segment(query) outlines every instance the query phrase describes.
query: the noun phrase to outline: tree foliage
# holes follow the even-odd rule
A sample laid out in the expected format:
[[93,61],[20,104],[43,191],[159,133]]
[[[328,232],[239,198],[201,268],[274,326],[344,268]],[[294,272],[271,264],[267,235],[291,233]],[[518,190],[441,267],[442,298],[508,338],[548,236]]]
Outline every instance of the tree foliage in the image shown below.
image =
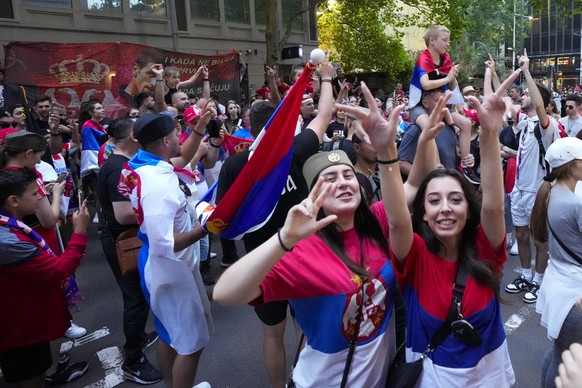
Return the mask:
[[[409,57],[401,42],[403,28],[409,26],[428,26],[432,24],[443,24],[449,28],[453,36],[459,36],[469,23],[466,17],[466,8],[469,0],[398,0],[337,0],[320,5],[320,16],[318,26],[320,47],[332,50],[332,59],[339,61],[348,70],[377,71],[386,72],[390,81],[409,78],[413,67],[414,58]],[[403,16],[403,4],[418,10],[415,14]]]
[[[513,2],[500,0],[491,0],[487,1],[471,1],[466,10],[469,22],[460,36],[454,37],[451,47],[451,56],[454,62],[462,65],[458,80],[461,85],[466,85],[472,83],[473,78],[482,77],[485,67],[484,63],[490,53],[496,63],[497,70],[500,75],[504,75],[511,66],[511,60],[504,57],[505,53],[499,51],[501,46],[509,47],[513,45],[512,39],[513,31]],[[516,22],[516,53],[520,53],[523,48],[523,40],[529,29],[529,22],[523,18],[517,17]],[[518,14],[522,7],[517,7]]]
[[385,31],[388,25],[385,21],[390,18],[387,9],[382,7],[382,1],[361,0],[363,1],[339,1],[323,10],[318,22],[318,29],[320,48],[332,51],[332,60],[340,62],[346,71],[382,72],[387,73],[389,81],[410,76],[413,65],[397,35],[387,35]]
[[[454,62],[461,64],[460,83],[467,84],[484,73],[484,62],[491,52],[501,74],[509,64],[505,62],[504,53],[500,53],[500,47],[512,45],[513,21],[513,2],[508,0],[400,0],[337,0],[320,7],[319,32],[320,46],[331,49],[333,53],[332,58],[342,63],[348,71],[356,69],[387,72],[390,79],[407,79],[406,75],[411,69],[415,58],[408,58],[400,42],[403,29],[408,26],[428,27],[433,24],[442,24],[451,30],[451,56]],[[530,24],[522,18],[518,18],[516,32],[516,47],[521,48]],[[402,3],[419,11],[411,15],[402,16],[403,12]],[[518,11],[523,12],[523,0],[513,0],[521,3]]]

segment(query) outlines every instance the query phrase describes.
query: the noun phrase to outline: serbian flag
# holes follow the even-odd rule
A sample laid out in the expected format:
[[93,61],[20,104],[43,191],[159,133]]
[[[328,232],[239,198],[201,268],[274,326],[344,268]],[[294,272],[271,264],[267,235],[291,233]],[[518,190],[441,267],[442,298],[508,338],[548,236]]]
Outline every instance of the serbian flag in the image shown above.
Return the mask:
[[98,154],[101,146],[107,138],[107,135],[104,128],[98,123],[92,120],[87,120],[83,125],[81,134],[82,146],[80,165],[80,173],[82,178],[93,172],[97,173],[99,171]]
[[267,222],[276,206],[287,179],[293,155],[293,142],[303,94],[312,73],[316,66],[309,62],[306,66],[301,76],[287,94],[250,148],[252,156],[232,185],[215,208],[209,204],[215,192],[211,187],[197,207],[197,211],[203,227],[207,230],[228,239],[240,239],[246,233],[251,232],[259,228]]
[[225,134],[224,139],[221,145],[224,150],[230,155],[240,152],[244,151],[250,148],[254,141],[249,138],[242,138],[230,135],[231,134]]
[[[452,69],[453,63],[448,53],[443,56],[443,64],[437,69],[434,64],[430,51],[427,49],[422,51],[416,63],[410,84],[409,101],[409,106],[414,107],[420,102],[423,89],[420,80],[425,74],[429,74],[429,79],[432,80],[445,78]],[[449,101],[449,104],[463,104],[463,97],[457,84],[457,88],[453,91],[453,95]],[[445,90],[449,89],[445,84]]]

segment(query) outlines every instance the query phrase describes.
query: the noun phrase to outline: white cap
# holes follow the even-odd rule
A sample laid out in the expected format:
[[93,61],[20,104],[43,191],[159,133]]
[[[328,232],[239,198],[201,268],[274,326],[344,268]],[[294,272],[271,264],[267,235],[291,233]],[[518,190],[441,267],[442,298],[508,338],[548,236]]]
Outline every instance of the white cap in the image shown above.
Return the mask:
[[552,169],[562,166],[570,161],[578,159],[582,160],[582,140],[575,137],[564,137],[566,138],[561,138],[553,142],[548,148],[545,155],[546,160]]

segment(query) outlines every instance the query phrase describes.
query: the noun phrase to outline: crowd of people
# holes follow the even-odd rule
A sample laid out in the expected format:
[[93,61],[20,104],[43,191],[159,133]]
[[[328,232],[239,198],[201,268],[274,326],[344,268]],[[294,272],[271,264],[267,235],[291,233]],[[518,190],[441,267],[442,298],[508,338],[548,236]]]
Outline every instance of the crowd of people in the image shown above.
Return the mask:
[[[450,32],[443,26],[430,26],[425,35],[426,48],[419,57],[407,92],[400,81],[392,93],[370,90],[365,83],[354,82],[326,56],[304,89],[295,131],[292,160],[285,187],[267,223],[243,236],[245,254],[230,239],[220,238],[223,273],[217,281],[210,272],[213,255],[208,232],[200,222],[196,206],[216,181],[216,200],[219,204],[246,166],[252,153],[247,146],[234,152],[224,145],[227,136],[251,142],[257,139],[282,100],[294,87],[304,68],[294,68],[287,83],[267,66],[264,84],[247,105],[241,100],[221,101],[210,93],[213,75],[203,66],[185,81],[176,67],[165,67],[144,53],[135,61],[134,78],[118,101],[105,106],[96,98],[83,102],[78,119],[73,120],[48,96],[39,96],[31,107],[19,105],[0,107],[0,308],[7,314],[0,322],[0,366],[5,381],[24,388],[63,384],[81,377],[89,368],[88,362],[69,363],[69,353],[59,353],[61,337],[80,338],[87,331],[73,323],[69,308],[83,299],[74,277],[90,238],[98,238],[123,297],[124,378],[142,385],[163,381],[169,387],[192,388],[201,354],[212,337],[212,309],[205,286],[214,285],[212,300],[225,305],[251,304],[263,327],[265,367],[273,387],[298,386],[383,387],[391,380],[396,360],[423,361],[416,385],[423,387],[480,386],[510,386],[516,383],[501,318],[503,268],[508,253],[519,256],[521,274],[503,289],[511,294],[523,293],[524,303],[535,303],[552,344],[539,367],[542,387],[570,387],[581,367],[582,319],[582,247],[578,246],[582,221],[582,131],[582,96],[573,92],[560,100],[531,77],[527,52],[518,57],[520,67],[501,82],[491,55],[485,60],[483,88],[457,84],[460,68],[448,55]],[[284,338],[289,311],[302,333],[290,379]],[[136,267],[128,270],[120,265],[119,243],[129,235],[141,241]],[[144,350],[157,341],[157,368],[145,357]],[[201,96],[183,92],[202,78]],[[108,117],[109,113],[130,103],[123,117]],[[98,224],[98,236],[86,235],[91,219]],[[151,311],[156,332],[144,331]]]

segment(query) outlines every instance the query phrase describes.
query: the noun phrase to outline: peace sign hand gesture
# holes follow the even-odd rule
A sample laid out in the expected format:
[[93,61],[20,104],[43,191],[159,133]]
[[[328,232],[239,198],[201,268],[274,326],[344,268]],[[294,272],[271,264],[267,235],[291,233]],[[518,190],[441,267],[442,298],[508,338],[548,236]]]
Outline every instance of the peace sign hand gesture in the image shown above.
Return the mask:
[[337,219],[337,215],[329,215],[317,221],[317,216],[324,201],[335,188],[335,184],[325,183],[323,177],[319,177],[308,197],[299,204],[292,207],[288,213],[285,223],[280,232],[281,239],[286,247],[291,247],[300,241],[310,236]]
[[507,89],[510,87],[521,71],[520,68],[511,74],[501,85],[496,92],[486,95],[483,104],[474,96],[466,97],[471,101],[477,112],[480,123],[481,131],[493,131],[496,133],[501,128],[503,121],[503,115],[506,109],[505,103],[502,98],[505,94]]
[[389,148],[393,147],[396,151],[396,145],[395,140],[398,129],[398,119],[400,112],[405,106],[401,105],[393,109],[388,121],[382,116],[381,112],[374,102],[374,98],[371,92],[365,83],[361,81],[361,89],[368,103],[369,109],[366,109],[354,106],[336,104],[337,108],[356,115],[361,124],[363,131],[359,130],[357,134],[365,141],[373,146],[379,154],[384,152]]

